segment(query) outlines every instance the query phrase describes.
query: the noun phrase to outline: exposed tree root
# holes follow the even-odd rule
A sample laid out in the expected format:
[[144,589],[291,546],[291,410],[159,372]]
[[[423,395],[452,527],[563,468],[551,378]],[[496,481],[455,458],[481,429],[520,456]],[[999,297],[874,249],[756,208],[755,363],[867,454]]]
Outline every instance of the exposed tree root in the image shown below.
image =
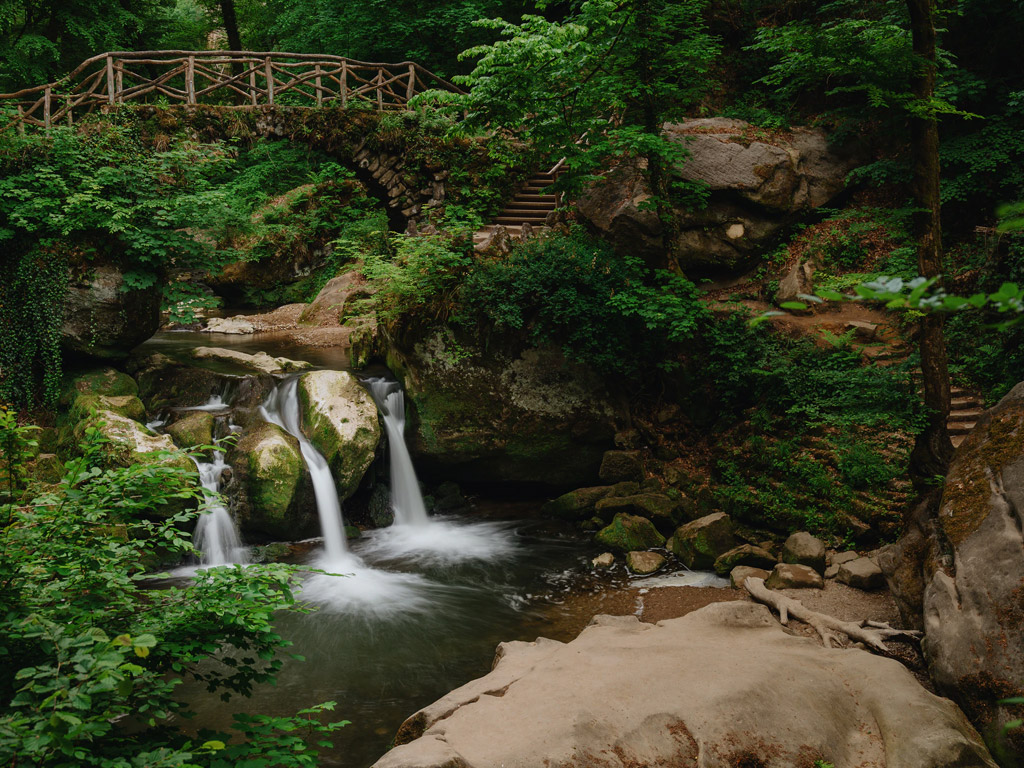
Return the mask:
[[859,642],[884,655],[891,655],[884,641],[891,638],[899,637],[918,640],[922,634],[916,631],[895,629],[884,623],[866,620],[859,623],[843,621],[829,615],[810,610],[797,600],[768,589],[764,584],[764,580],[756,577],[748,577],[744,582],[744,587],[753,598],[778,612],[780,621],[785,626],[788,622],[788,618],[792,617],[811,626],[817,633],[826,647],[843,647],[842,634],[852,641]]

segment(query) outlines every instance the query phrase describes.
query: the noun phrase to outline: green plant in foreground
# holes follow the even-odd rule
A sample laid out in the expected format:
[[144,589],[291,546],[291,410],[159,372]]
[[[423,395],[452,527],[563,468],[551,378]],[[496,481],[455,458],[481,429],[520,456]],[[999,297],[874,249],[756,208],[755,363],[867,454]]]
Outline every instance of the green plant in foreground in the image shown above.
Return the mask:
[[[225,768],[229,766],[315,767],[317,753],[300,736],[331,732],[345,723],[321,724],[318,718],[330,703],[284,718],[236,717],[235,735],[204,733],[195,741],[176,729],[175,719],[189,716],[189,706],[175,697],[178,685],[190,678],[226,699],[251,693],[254,685],[272,681],[283,662],[279,654],[289,643],[274,630],[273,617],[277,610],[295,610],[296,572],[284,566],[214,568],[201,572],[189,586],[151,587],[146,567],[193,551],[183,528],[194,516],[203,496],[189,471],[166,465],[137,464],[126,468],[102,469],[99,464],[104,439],[95,428],[87,431],[82,456],[67,462],[62,482],[32,498],[21,498],[13,484],[0,502],[0,661],[0,764],[51,767],[77,766],[103,768]],[[10,412],[0,410],[0,441],[9,464],[16,465],[30,448],[28,427],[18,426]]]

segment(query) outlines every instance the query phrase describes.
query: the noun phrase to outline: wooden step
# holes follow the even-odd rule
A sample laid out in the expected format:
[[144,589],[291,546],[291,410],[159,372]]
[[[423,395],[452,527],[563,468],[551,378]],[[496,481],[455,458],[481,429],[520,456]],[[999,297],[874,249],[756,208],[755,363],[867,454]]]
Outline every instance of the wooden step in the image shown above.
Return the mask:
[[512,200],[519,201],[541,202],[554,204],[556,201],[554,194],[533,194],[519,193]]
[[947,430],[952,435],[963,435],[968,433],[975,427],[975,422],[955,422],[951,423],[947,423]]
[[517,216],[500,216],[495,218],[495,222],[504,225],[521,225],[525,223],[529,223],[532,225],[543,225],[546,221],[545,217],[534,218]]
[[552,202],[544,201],[528,201],[516,199],[509,203],[504,210],[506,211],[514,209],[520,210],[532,210],[545,211],[554,210],[556,206]]
[[965,396],[961,397],[953,397],[951,400],[951,409],[977,408],[982,406],[982,402],[979,398],[971,396]]
[[951,411],[948,418],[951,421],[963,422],[965,421],[976,422],[979,417],[985,412],[981,409],[960,409]]
[[954,447],[958,447],[962,443],[966,436],[965,434],[958,434],[956,435],[951,435],[950,438],[952,443]]

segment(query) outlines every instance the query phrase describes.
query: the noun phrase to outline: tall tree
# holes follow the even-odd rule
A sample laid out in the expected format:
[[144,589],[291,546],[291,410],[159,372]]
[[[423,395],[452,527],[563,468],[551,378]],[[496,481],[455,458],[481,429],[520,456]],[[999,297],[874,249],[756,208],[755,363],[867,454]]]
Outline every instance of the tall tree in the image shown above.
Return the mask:
[[[936,38],[934,22],[934,0],[907,0],[911,24],[913,49],[918,62],[911,86],[917,102],[910,119],[915,211],[913,219],[917,248],[918,268],[922,277],[939,277],[943,272],[938,124],[933,105],[936,75]],[[947,429],[950,406],[950,389],[946,347],[943,332],[943,315],[929,312],[920,322],[919,337],[925,406],[928,410],[928,423],[919,436],[911,456],[910,472],[916,484],[920,485],[945,473],[954,451]]]

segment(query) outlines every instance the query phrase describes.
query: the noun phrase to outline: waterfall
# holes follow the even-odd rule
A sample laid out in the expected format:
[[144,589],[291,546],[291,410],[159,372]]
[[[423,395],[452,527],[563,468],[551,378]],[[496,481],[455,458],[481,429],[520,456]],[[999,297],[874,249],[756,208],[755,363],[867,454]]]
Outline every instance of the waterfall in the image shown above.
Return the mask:
[[424,525],[428,523],[428,517],[411,458],[404,438],[405,418],[404,393],[397,382],[381,378],[371,378],[364,381],[380,411],[388,438],[392,507],[397,525]]
[[347,551],[341,511],[341,505],[329,466],[325,458],[310,442],[301,431],[300,409],[297,390],[299,377],[291,377],[278,384],[260,408],[260,412],[265,420],[280,427],[298,440],[301,452],[311,475],[327,560],[333,562],[345,560]]
[[200,553],[200,564],[211,566],[248,562],[248,556],[229,512],[219,498],[220,482],[223,471],[227,466],[222,452],[215,450],[212,462],[201,462],[195,459],[208,509],[208,511],[199,516],[193,538],[195,547]]

